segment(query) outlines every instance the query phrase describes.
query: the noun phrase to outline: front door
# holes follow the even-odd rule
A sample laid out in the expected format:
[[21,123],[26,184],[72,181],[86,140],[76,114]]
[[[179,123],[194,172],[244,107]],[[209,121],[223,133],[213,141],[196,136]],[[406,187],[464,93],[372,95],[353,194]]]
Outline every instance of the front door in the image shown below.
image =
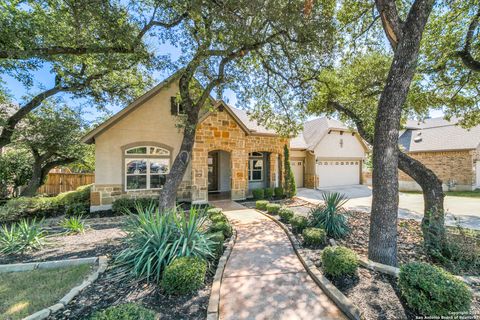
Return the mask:
[[210,152],[208,155],[208,191],[217,191],[218,189],[218,153],[216,152]]

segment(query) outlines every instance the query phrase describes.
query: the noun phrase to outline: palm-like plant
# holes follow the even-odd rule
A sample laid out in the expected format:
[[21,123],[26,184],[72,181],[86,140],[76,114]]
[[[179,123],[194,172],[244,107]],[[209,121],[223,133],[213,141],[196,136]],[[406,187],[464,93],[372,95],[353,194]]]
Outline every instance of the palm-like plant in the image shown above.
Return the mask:
[[73,234],[77,234],[84,233],[85,231],[85,223],[81,215],[79,216],[72,216],[68,218],[65,218],[60,224],[62,227],[68,230],[67,232]]
[[41,223],[37,223],[35,218],[30,222],[23,218],[20,222],[13,224],[8,227],[4,225],[0,231],[0,253],[7,254],[13,254],[22,253],[26,251],[40,249],[44,244],[45,233],[41,227]]
[[213,256],[214,242],[201,230],[206,217],[194,208],[187,216],[184,211],[174,209],[161,212],[152,205],[146,208],[138,207],[136,215],[130,214],[125,227],[127,234],[125,241],[127,247],[116,258],[116,264],[126,269],[137,278],[157,282],[161,280],[162,273],[166,266],[172,262],[175,258],[185,256],[193,256],[205,259]]
[[349,231],[347,218],[345,215],[345,211],[342,207],[349,199],[344,194],[333,192],[335,193],[324,193],[322,196],[324,202],[311,210],[309,215],[312,226],[325,229],[329,237],[338,238],[344,237]]

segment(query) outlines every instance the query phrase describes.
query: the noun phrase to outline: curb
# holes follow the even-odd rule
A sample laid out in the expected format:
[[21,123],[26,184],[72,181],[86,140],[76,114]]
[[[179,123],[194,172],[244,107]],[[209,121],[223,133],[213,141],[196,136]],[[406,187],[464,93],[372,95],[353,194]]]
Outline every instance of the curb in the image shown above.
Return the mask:
[[235,229],[233,229],[233,233],[222,256],[219,260],[217,267],[212,285],[208,306],[207,311],[207,320],[218,320],[219,318],[220,288],[223,277],[223,273],[227,262],[233,249],[237,237],[237,233]]
[[[80,265],[81,264],[94,263],[98,262],[98,268],[92,273],[79,285],[73,288],[62,298],[55,304],[49,307],[43,309],[29,316],[24,318],[24,320],[42,320],[64,308],[68,303],[84,289],[94,282],[98,277],[102,273],[107,269],[107,259],[104,255],[99,257],[96,257],[79,259],[75,259],[60,261],[53,261],[41,263],[33,263],[27,265],[34,265],[37,267],[29,270],[40,269],[51,269],[60,267]],[[19,271],[26,271],[28,270],[22,269]],[[43,263],[44,265],[40,267]]]
[[294,251],[306,270],[307,272],[314,281],[322,290],[344,313],[350,320],[358,320],[362,319],[360,309],[356,306],[322,274],[310,260],[302,255],[299,249],[301,249],[299,242],[285,225],[275,218],[258,210],[253,209],[278,224],[287,235],[293,247]]
[[37,269],[50,269],[69,266],[75,266],[83,264],[94,264],[98,262],[98,257],[90,257],[88,258],[83,258],[62,260],[39,262],[12,264],[8,264],[0,265],[0,273],[9,272],[18,272],[31,271]]

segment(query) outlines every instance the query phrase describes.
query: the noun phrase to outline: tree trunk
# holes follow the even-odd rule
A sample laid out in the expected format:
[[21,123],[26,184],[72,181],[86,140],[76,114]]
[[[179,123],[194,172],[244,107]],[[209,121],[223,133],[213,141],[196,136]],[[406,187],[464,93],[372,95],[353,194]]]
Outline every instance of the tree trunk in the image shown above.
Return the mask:
[[38,189],[42,184],[43,180],[45,176],[42,177],[42,164],[40,159],[35,159],[32,169],[32,176],[26,187],[21,192],[20,196],[29,197],[34,197]]
[[414,76],[422,34],[429,15],[433,6],[434,0],[426,0],[424,1],[416,1],[412,6],[402,30],[402,36],[397,46],[384,89],[379,100],[377,116],[376,115],[373,151],[373,170],[372,183],[373,191],[369,238],[369,259],[380,263],[397,266],[397,227],[398,205],[398,166],[399,160],[398,139],[402,107],[406,99],[413,76]]

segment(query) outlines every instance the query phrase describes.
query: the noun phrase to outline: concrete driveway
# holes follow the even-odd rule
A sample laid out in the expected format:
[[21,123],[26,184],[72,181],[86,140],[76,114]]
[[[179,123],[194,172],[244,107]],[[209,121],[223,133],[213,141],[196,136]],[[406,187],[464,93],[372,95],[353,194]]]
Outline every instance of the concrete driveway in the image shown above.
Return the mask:
[[[372,194],[371,188],[361,185],[353,185],[351,186],[345,186],[326,188],[319,190],[300,188],[297,191],[297,197],[306,201],[317,203],[321,201],[323,193],[338,192],[347,195],[350,199],[345,206],[352,209],[370,212],[371,208]],[[480,198],[459,197],[447,196],[444,204],[447,212],[446,219],[446,225],[455,226],[455,218],[459,219],[461,225],[465,227],[480,230]],[[423,209],[424,203],[422,194],[400,193],[399,198],[399,218],[412,219],[421,221],[423,214]]]

